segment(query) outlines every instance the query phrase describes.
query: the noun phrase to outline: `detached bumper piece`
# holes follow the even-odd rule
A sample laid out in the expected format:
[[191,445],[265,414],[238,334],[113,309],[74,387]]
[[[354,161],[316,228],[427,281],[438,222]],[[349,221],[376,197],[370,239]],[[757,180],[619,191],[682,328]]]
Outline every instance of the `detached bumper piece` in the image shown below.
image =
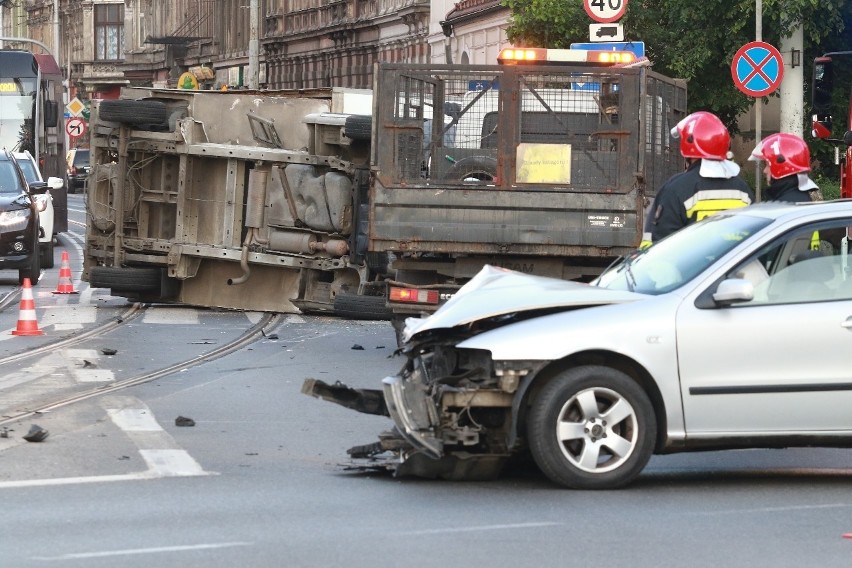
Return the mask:
[[332,385],[317,379],[306,379],[303,384],[301,392],[310,396],[338,404],[342,406],[362,413],[383,416],[390,416],[381,391],[370,389],[353,389],[338,381]]

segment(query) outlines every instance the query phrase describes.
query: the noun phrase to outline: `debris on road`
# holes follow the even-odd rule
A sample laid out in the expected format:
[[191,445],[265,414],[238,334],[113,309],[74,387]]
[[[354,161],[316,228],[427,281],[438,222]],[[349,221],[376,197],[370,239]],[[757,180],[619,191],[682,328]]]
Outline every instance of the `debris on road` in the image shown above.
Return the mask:
[[29,442],[42,442],[47,438],[49,434],[48,430],[44,429],[37,425],[33,424],[30,428],[29,432],[22,438]]
[[112,348],[101,348],[101,353],[108,356],[115,355],[117,352],[117,350]]
[[364,350],[364,347],[358,344],[354,344],[351,348],[353,350]]
[[178,416],[175,420],[175,425],[181,427],[190,427],[195,426],[195,421],[190,418],[182,416]]

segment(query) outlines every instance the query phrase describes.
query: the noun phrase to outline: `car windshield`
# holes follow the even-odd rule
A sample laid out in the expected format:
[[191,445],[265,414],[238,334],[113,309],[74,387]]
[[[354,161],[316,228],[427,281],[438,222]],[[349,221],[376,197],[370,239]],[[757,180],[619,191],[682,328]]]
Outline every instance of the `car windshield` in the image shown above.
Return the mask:
[[89,150],[77,150],[75,153],[73,162],[75,166],[87,166],[89,163]]
[[20,193],[22,190],[20,180],[15,169],[14,164],[10,161],[0,161],[0,193]]
[[656,243],[648,249],[638,250],[611,267],[595,280],[592,284],[600,287],[617,290],[626,290],[653,295],[657,295],[672,291],[693,279],[721,257],[770,223],[771,219],[743,214],[730,215],[718,214],[681,230]]

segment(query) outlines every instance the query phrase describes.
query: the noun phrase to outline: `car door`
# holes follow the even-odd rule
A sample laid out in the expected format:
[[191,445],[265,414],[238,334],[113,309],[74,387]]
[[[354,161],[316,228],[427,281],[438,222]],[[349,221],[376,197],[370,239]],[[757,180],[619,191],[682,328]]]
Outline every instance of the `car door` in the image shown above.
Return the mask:
[[698,308],[692,301],[684,302],[677,314],[677,338],[682,396],[687,436],[696,438],[748,434],[827,433],[852,430],[852,283],[848,254],[849,228],[852,219],[838,222],[804,227],[763,248],[759,254],[729,272],[729,276],[750,279],[754,287],[754,300],[721,307]]

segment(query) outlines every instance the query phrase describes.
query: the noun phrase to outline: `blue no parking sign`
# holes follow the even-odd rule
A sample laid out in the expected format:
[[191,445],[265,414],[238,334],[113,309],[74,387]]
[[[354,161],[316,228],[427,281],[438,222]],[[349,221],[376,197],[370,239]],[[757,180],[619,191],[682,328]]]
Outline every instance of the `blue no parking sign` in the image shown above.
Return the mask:
[[760,97],[767,95],[775,91],[782,81],[784,68],[782,56],[775,47],[767,43],[757,41],[746,44],[737,51],[731,63],[731,71],[734,82],[738,89],[749,96]]

